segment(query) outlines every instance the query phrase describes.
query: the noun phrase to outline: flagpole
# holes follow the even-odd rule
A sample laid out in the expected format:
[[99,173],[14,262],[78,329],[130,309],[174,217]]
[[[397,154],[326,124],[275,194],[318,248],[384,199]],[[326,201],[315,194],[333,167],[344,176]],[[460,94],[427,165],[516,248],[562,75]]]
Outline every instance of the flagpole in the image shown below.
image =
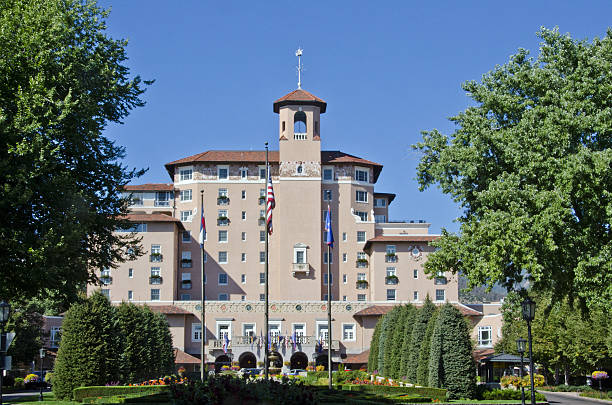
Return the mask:
[[266,183],[266,205],[265,236],[265,309],[264,322],[266,331],[265,338],[264,367],[265,379],[268,380],[269,376],[269,349],[268,351],[270,335],[269,334],[269,314],[268,310],[269,304],[269,298],[268,275],[269,266],[268,262],[269,236],[267,221],[268,187],[267,182],[270,177],[268,159],[268,143],[265,141],[265,153],[266,175],[265,181]]
[[330,391],[332,388],[332,341],[331,308],[331,247],[329,243],[327,245],[327,290],[328,298],[327,302],[328,310],[328,371],[328,387]]
[[[201,310],[201,342],[200,346],[201,352],[201,372],[200,370],[201,381],[203,382],[205,378],[205,356],[205,343],[206,331],[204,319],[205,311],[205,271],[204,254],[205,256],[204,247],[204,241],[202,237],[201,241],[201,304],[200,302]],[[201,216],[205,215],[204,214],[203,209],[203,198],[204,190],[201,190]],[[206,231],[205,230],[201,230],[201,233]],[[202,226],[202,222],[200,225]]]

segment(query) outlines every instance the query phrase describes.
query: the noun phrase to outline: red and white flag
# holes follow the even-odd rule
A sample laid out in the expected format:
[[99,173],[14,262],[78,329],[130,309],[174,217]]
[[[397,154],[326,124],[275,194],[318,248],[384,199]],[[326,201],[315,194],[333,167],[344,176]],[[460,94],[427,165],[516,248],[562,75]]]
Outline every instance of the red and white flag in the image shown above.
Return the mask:
[[271,171],[268,165],[268,178],[267,182],[266,203],[266,218],[267,232],[271,235],[273,231],[272,218],[272,211],[275,207],[275,199],[274,194],[271,177]]

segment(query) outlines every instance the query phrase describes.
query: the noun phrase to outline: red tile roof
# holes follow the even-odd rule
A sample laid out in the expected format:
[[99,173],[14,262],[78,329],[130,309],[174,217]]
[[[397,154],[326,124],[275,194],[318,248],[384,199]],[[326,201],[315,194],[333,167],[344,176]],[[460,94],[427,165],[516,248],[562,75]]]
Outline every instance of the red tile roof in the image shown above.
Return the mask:
[[170,183],[146,183],[148,184],[134,185],[126,185],[123,190],[130,191],[174,191],[174,185]]
[[475,361],[478,362],[484,358],[488,357],[494,353],[494,349],[492,348],[488,348],[486,349],[475,349],[472,353],[472,355]]
[[395,199],[396,195],[397,194],[391,193],[386,193],[378,192],[374,192],[374,197],[384,197],[388,199],[388,205]]
[[346,358],[343,361],[343,363],[358,364],[363,364],[368,363],[368,360],[370,351],[369,349],[357,354],[347,354]]
[[155,306],[150,306],[151,310],[158,313],[169,315],[188,315],[192,314],[192,313],[179,307],[178,307],[171,305],[157,305]]
[[[386,314],[392,310],[396,305],[373,305],[355,313],[353,316],[381,316]],[[456,307],[464,316],[482,316],[482,313],[474,310],[460,303],[453,303],[452,305]],[[421,305],[417,305],[418,308]]]
[[429,242],[440,238],[440,235],[406,235],[390,236],[380,235],[368,240],[364,246],[363,250],[368,251],[373,243],[403,242],[409,242],[407,243],[416,242]]
[[174,349],[175,353],[175,364],[200,364],[200,359],[189,354],[179,349]]
[[171,222],[175,223],[180,229],[184,229],[184,227],[180,220],[169,215],[157,213],[153,214],[127,214],[124,218],[131,222],[145,223],[148,222]]
[[[165,165],[170,177],[173,178],[174,166],[200,162],[222,163],[231,162],[260,163],[265,163],[265,151],[243,151],[237,150],[233,151],[211,150],[170,162]],[[348,163],[359,164],[372,167],[374,171],[374,182],[376,182],[383,166],[377,163],[339,151],[321,151],[321,160],[323,164],[335,164]],[[271,164],[279,164],[279,151],[269,151],[268,159]]]
[[301,89],[297,89],[280,98],[273,103],[273,111],[278,114],[280,107],[287,105],[314,105],[320,107],[320,113],[325,113],[327,103],[323,100],[315,96],[309,92]]

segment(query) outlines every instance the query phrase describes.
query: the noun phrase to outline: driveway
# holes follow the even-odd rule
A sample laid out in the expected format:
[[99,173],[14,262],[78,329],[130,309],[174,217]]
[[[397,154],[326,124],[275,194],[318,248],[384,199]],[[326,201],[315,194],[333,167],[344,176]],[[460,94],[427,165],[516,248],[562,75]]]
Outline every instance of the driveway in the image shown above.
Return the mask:
[[577,393],[573,392],[562,393],[558,392],[554,392],[538,391],[545,395],[549,404],[554,405],[573,405],[596,404],[600,404],[602,403],[611,404],[612,402],[610,401],[581,397]]

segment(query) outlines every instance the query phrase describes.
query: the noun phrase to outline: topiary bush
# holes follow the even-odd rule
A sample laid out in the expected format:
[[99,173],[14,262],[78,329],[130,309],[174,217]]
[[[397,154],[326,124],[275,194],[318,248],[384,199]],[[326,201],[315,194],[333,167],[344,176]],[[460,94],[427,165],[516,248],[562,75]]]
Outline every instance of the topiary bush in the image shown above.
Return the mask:
[[[521,390],[507,389],[502,390],[496,389],[491,391],[485,391],[483,394],[483,400],[521,400]],[[535,396],[536,401],[547,401],[544,395],[536,391]],[[525,390],[525,398],[529,399],[531,394],[530,390]]]

